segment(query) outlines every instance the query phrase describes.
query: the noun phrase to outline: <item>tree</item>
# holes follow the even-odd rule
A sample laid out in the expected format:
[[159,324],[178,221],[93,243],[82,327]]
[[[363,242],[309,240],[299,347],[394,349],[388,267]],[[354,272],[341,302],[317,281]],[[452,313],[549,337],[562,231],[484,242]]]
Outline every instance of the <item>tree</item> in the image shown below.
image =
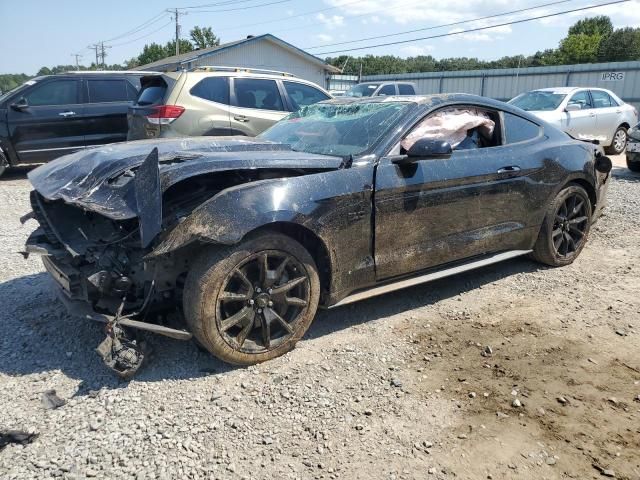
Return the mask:
[[[180,54],[186,53],[194,50],[193,44],[185,39],[179,39],[179,50]],[[166,44],[165,49],[165,57],[167,57],[175,55],[176,48],[175,47],[176,43],[174,39]]]
[[214,34],[211,27],[203,27],[195,26],[190,32],[190,37],[195,49],[201,49],[213,47],[218,46],[220,42],[219,38]]
[[164,47],[156,43],[151,43],[144,46],[141,54],[137,58],[138,65],[142,65],[154,62],[162,59],[168,56]]
[[610,35],[613,31],[613,26],[609,16],[597,16],[595,17],[587,18],[580,20],[568,29],[568,35],[577,35],[581,34],[588,35],[598,35],[604,38]]
[[561,41],[559,51],[561,61],[565,64],[592,63],[596,62],[598,58],[598,53],[602,36],[598,35],[575,34],[569,35]]
[[634,28],[628,27],[621,29],[617,29],[609,36],[601,42],[598,54],[599,61],[621,61],[640,60],[640,28]]

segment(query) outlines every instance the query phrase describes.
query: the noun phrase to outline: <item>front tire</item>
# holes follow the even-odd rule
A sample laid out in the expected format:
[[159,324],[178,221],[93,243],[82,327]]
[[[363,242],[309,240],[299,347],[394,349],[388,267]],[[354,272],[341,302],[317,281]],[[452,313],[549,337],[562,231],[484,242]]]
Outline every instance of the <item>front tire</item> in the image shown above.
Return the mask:
[[197,341],[210,352],[222,360],[237,365],[249,365],[276,358],[291,350],[308,329],[316,313],[320,295],[320,282],[314,260],[304,247],[289,237],[276,233],[260,234],[236,246],[213,250],[205,250],[197,259],[187,277],[184,290],[183,307],[187,324]]
[[556,267],[570,264],[577,258],[586,243],[590,229],[592,209],[588,193],[579,185],[570,185],[562,190],[549,205],[532,254],[534,259],[541,263]]
[[617,155],[622,154],[625,150],[627,142],[627,129],[621,125],[614,134],[613,139],[611,145],[605,148],[605,152],[610,155]]

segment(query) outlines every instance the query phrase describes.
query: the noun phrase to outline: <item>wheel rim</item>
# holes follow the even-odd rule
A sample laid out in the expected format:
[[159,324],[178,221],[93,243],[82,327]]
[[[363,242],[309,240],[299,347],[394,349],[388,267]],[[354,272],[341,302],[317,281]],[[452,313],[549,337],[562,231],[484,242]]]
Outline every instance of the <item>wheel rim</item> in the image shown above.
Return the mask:
[[566,198],[556,213],[552,233],[552,240],[556,254],[561,257],[569,257],[575,254],[579,249],[583,242],[589,219],[587,209],[587,203],[584,198],[577,194],[573,194]]
[[618,130],[615,135],[614,138],[614,148],[617,150],[615,151],[619,151],[623,150],[626,144],[626,132],[623,130]]
[[295,257],[285,252],[273,250],[253,254],[236,266],[226,278],[217,300],[217,326],[227,344],[235,350],[250,354],[262,353],[272,350],[286,342],[294,335],[309,305],[310,293],[310,282],[305,268]]

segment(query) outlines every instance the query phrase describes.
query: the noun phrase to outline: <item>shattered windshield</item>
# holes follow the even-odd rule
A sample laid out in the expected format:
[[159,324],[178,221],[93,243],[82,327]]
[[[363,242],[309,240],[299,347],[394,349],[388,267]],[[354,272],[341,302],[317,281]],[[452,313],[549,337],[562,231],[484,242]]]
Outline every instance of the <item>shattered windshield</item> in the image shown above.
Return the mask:
[[347,91],[345,92],[344,96],[353,97],[369,97],[373,95],[374,91],[378,88],[379,84],[366,83],[364,84],[359,84],[352,87]]
[[556,109],[567,95],[563,94],[546,91],[534,91],[521,94],[510,101],[508,103],[527,111],[551,111]]
[[304,107],[280,121],[257,137],[271,141],[289,144],[294,151],[300,151],[308,153],[344,156],[360,154],[370,149],[397,121],[408,107],[409,103],[403,102],[373,102],[369,103],[337,104],[316,104]]

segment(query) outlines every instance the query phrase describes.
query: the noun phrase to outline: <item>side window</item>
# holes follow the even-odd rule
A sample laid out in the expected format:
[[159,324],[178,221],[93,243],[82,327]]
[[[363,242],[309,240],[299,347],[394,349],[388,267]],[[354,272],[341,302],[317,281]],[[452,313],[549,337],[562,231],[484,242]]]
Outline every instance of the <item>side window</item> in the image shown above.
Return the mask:
[[395,89],[395,85],[393,84],[387,84],[389,85],[384,85],[379,91],[376,95],[396,95]]
[[591,90],[591,95],[593,99],[593,104],[594,108],[607,108],[613,106],[611,97],[607,93],[603,91],[595,90]]
[[238,107],[280,111],[284,110],[282,100],[275,80],[267,80],[243,78],[235,78],[234,85],[236,98]]
[[581,109],[589,109],[593,108],[590,97],[588,91],[581,91],[574,94],[569,101],[569,103],[575,103],[581,105]]
[[207,100],[218,103],[229,105],[229,93],[228,78],[224,77],[208,77],[210,78],[205,78],[192,87],[190,91],[191,95]]
[[30,106],[54,106],[59,105],[74,104],[78,103],[78,81],[71,79],[61,79],[48,82],[38,87],[26,95],[25,98]]
[[415,95],[415,91],[412,85],[408,84],[398,84],[399,94],[400,95]]
[[126,81],[127,94],[128,100],[131,101],[135,101],[137,98],[139,91],[139,87],[137,87],[137,88],[130,83]]
[[530,140],[536,138],[540,135],[541,131],[540,127],[534,123],[521,117],[504,112],[504,118],[505,144],[511,144]]
[[126,80],[114,79],[91,79],[87,80],[88,90],[88,103],[95,103],[124,102],[130,101],[126,86]]
[[293,108],[297,111],[300,107],[313,104],[328,99],[329,97],[321,91],[308,85],[292,82],[283,81],[285,89],[291,101]]
[[499,123],[499,116],[497,112],[470,107],[447,108],[437,111],[424,119],[401,141],[401,148],[407,152],[416,141],[423,138],[444,141],[450,144],[454,150],[467,150],[499,146],[501,142],[501,136],[497,127]]

